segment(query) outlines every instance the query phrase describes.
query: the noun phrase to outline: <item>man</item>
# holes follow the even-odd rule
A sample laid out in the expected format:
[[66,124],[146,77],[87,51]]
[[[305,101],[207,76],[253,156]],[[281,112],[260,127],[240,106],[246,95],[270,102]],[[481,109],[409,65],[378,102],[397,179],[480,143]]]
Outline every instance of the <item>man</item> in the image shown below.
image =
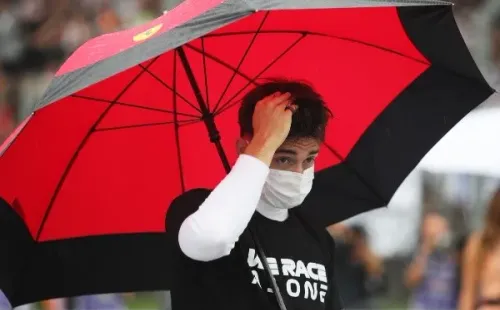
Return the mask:
[[407,287],[413,289],[413,298],[411,309],[417,310],[424,309],[432,309],[451,310],[457,308],[458,290],[457,283],[459,279],[458,270],[458,258],[453,247],[453,242],[450,229],[445,218],[436,213],[430,213],[425,216],[422,227],[422,241],[419,249],[416,255],[406,271],[405,278],[405,283]]
[[185,310],[196,309],[253,309],[279,309],[269,275],[264,272],[263,258],[258,249],[260,243],[287,309],[306,310],[324,309],[329,310],[342,309],[335,285],[333,269],[333,242],[324,227],[320,227],[305,217],[299,206],[311,190],[314,174],[314,163],[325,135],[325,130],[330,113],[321,96],[307,84],[291,81],[273,81],[256,87],[243,98],[239,114],[241,137],[236,144],[240,155],[230,173],[211,191],[204,189],[193,190],[177,198],[172,204],[167,215],[166,228],[169,235],[175,237],[177,263],[174,285],[172,289],[172,308]]
[[368,243],[368,236],[364,227],[358,225],[348,226],[341,224],[336,224],[328,227],[328,231],[336,241],[336,253],[335,266],[337,283],[343,283],[339,288],[339,292],[347,309],[373,309],[373,304],[372,299],[373,295],[382,289],[384,284],[383,280],[384,272],[383,261],[371,249]]

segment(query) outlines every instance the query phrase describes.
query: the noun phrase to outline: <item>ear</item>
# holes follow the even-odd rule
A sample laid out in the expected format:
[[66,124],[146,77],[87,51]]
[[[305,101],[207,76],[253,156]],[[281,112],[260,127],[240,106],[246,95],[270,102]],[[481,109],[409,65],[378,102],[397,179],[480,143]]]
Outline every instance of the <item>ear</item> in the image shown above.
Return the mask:
[[249,143],[250,142],[246,139],[241,137],[239,137],[236,143],[236,150],[238,154],[238,155],[243,153],[248,145]]

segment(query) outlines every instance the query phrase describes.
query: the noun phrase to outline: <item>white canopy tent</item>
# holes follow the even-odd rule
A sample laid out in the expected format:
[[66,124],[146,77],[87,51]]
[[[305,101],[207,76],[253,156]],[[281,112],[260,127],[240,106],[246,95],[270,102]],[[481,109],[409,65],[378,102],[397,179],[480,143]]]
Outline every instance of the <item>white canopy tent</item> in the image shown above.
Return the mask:
[[432,148],[422,160],[417,168],[423,170],[436,173],[456,173],[482,175],[500,178],[500,108],[484,108],[472,112],[461,121]]

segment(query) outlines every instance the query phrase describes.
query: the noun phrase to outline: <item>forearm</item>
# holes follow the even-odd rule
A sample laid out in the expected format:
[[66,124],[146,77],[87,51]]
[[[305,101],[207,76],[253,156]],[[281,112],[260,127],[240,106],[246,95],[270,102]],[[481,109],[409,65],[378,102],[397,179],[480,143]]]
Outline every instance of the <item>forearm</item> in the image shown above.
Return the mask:
[[418,255],[417,255],[408,268],[405,275],[405,284],[409,287],[414,287],[419,284],[422,278],[427,267],[427,263],[429,254],[429,250],[424,247]]
[[195,213],[186,218],[179,231],[179,244],[183,253],[194,260],[205,261],[214,260],[229,254],[251,219],[256,209],[266,179],[269,172],[269,166],[255,157],[248,155],[241,155],[231,171],[212,192]]
[[382,275],[384,271],[383,262],[379,257],[372,252],[368,250],[364,257],[364,261],[366,270],[370,276],[374,277],[378,277]]

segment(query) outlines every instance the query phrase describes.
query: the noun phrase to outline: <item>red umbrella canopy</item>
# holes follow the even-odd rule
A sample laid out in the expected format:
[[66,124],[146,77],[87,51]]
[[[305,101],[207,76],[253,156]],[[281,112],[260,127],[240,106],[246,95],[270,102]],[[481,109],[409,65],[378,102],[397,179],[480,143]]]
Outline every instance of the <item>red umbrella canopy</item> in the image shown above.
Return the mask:
[[[197,100],[176,51],[171,50],[37,110],[19,139],[2,157],[0,169],[8,174],[0,185],[7,201],[18,199],[21,206],[27,209],[25,220],[33,236],[37,235],[46,213],[47,218],[38,240],[47,240],[114,233],[159,232],[164,230],[164,215],[170,201],[186,189],[215,186],[225,174],[216,149],[210,141]],[[184,50],[208,108],[215,115],[223,146],[231,162],[236,158],[235,142],[239,134],[237,115],[239,99],[253,86],[267,78],[283,77],[308,81],[321,93],[329,104],[334,116],[327,133],[327,144],[337,152],[322,151],[316,167],[320,169],[337,164],[346,157],[363,132],[394,98],[430,65],[405,34],[395,8],[360,8],[331,10],[294,10],[270,13],[262,11],[186,44]],[[86,55],[111,56],[113,51],[99,47],[103,42],[112,47],[129,48],[136,43],[134,32],[127,31],[98,38],[86,44],[70,58],[58,73],[60,79],[69,68],[74,69],[88,61]],[[152,24],[148,34],[157,35],[170,16],[166,14]],[[313,34],[303,35],[306,30]]]
[[[212,188],[222,179],[237,156],[235,142],[239,135],[237,116],[239,100],[251,88],[271,78],[282,78],[307,81],[323,96],[334,116],[327,129],[326,140],[316,165],[317,175],[308,210],[326,225],[367,210],[384,206],[407,175],[430,148],[468,112],[493,93],[477,69],[456,27],[450,6],[440,1],[416,1],[423,6],[393,6],[373,7],[381,1],[364,1],[364,7],[331,7],[344,1],[275,1],[263,6],[257,1],[230,0],[223,2],[209,0],[202,4],[186,1],[174,10],[145,25],[92,39],[76,51],[61,68],[35,111],[0,148],[0,197],[20,215],[18,230],[24,230],[46,253],[71,248],[56,264],[41,254],[39,259],[49,265],[44,268],[66,279],[64,290],[59,286],[39,288],[36,283],[22,289],[31,298],[93,292],[168,288],[166,276],[144,279],[144,268],[166,268],[151,263],[135,269],[136,275],[118,283],[101,274],[121,271],[111,261],[97,263],[103,283],[86,282],[89,256],[131,250],[145,252],[168,261],[168,251],[158,236],[165,232],[164,218],[170,202],[184,191],[201,187]],[[66,276],[76,272],[78,265],[82,279],[78,287]],[[124,260],[130,266],[137,266],[144,258],[132,255]],[[31,270],[35,275],[46,271]],[[122,244],[117,239],[130,241]]]

